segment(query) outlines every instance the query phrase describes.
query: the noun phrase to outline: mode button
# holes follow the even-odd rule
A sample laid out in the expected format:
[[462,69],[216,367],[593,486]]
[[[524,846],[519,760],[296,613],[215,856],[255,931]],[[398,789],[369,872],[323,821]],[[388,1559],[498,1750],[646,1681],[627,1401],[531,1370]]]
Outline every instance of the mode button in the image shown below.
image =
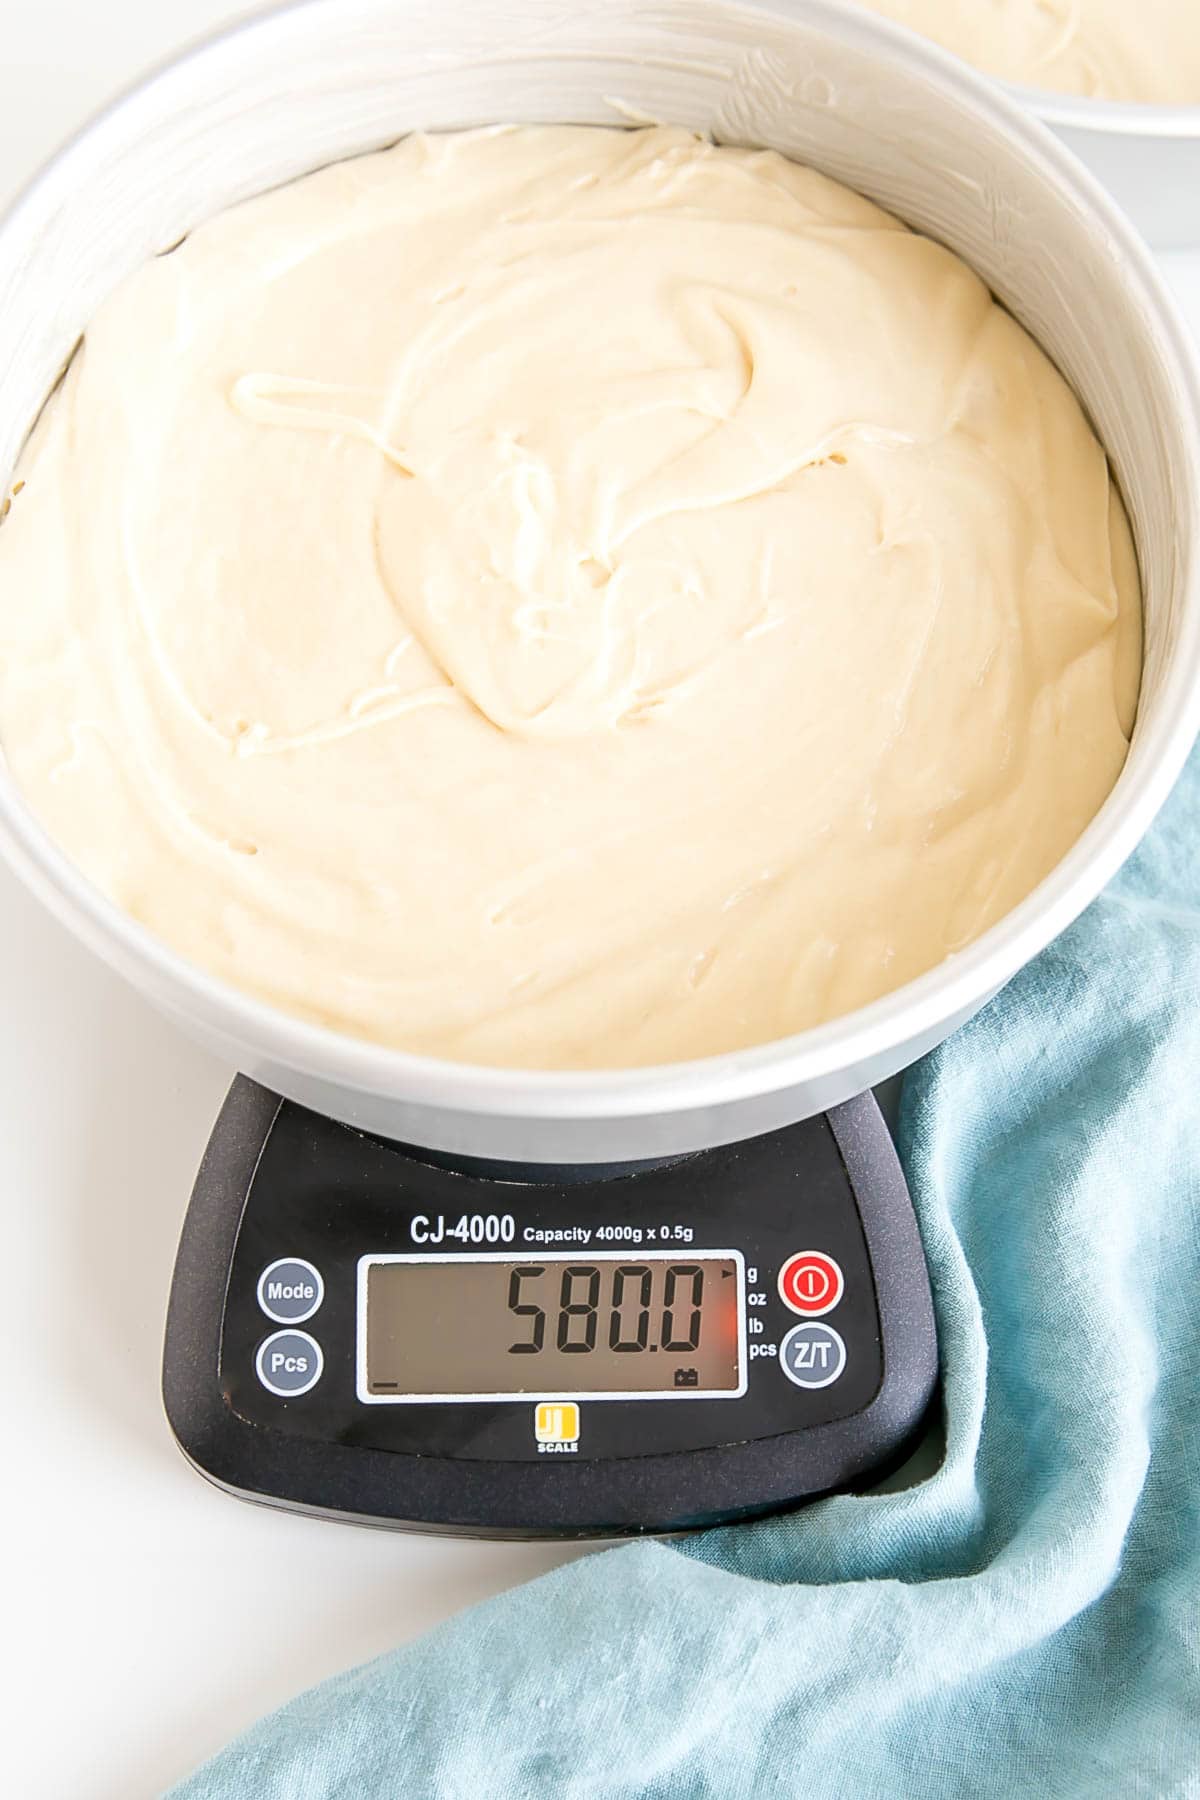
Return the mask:
[[313,1317],[321,1305],[324,1297],[323,1279],[317,1269],[305,1259],[291,1257],[277,1259],[263,1270],[257,1285],[257,1299],[261,1310],[271,1320],[284,1324],[300,1324]]

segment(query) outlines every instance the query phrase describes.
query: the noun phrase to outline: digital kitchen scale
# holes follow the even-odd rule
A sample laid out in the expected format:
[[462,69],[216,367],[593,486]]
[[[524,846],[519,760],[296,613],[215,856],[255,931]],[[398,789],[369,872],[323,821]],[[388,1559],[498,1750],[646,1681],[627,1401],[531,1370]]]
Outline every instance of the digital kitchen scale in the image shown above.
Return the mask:
[[162,1381],[168,1419],[187,1457],[213,1482],[246,1499],[366,1524],[497,1537],[588,1536],[672,1531],[760,1514],[878,1476],[912,1445],[936,1383],[937,1350],[929,1286],[915,1219],[889,1132],[870,1094],[820,1116],[736,1145],[646,1164],[560,1168],[458,1160],[365,1135],[293,1104],[239,1076],[223,1107],[192,1193],[171,1290]]

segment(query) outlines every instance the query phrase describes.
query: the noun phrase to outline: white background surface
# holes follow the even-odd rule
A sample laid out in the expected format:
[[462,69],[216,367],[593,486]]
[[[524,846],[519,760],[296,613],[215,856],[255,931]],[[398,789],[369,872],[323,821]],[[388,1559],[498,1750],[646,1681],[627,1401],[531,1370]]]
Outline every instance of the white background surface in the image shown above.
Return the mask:
[[[0,1487],[0,1627],[11,1662],[0,1742],[0,1790],[18,1800],[129,1800],[161,1790],[257,1716],[315,1680],[409,1638],[450,1613],[556,1564],[571,1552],[544,1546],[496,1546],[398,1536],[312,1522],[237,1504],[205,1484],[182,1463],[162,1417],[158,1389],[162,1320],[178,1229],[197,1162],[231,1073],[197,1050],[83,953],[0,870],[0,1202],[4,1219],[0,1351],[4,1433]],[[0,205],[81,120],[148,65],[245,8],[211,0],[35,0],[24,8],[0,4]],[[1174,259],[1170,273],[1200,325],[1200,255]]]

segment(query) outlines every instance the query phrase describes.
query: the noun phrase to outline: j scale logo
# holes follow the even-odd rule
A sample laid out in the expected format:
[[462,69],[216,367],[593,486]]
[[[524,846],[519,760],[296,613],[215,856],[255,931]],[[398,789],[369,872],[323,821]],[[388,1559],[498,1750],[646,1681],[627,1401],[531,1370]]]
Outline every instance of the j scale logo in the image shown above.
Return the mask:
[[543,1401],[535,1406],[535,1437],[539,1453],[576,1454],[580,1429],[579,1405],[573,1402]]

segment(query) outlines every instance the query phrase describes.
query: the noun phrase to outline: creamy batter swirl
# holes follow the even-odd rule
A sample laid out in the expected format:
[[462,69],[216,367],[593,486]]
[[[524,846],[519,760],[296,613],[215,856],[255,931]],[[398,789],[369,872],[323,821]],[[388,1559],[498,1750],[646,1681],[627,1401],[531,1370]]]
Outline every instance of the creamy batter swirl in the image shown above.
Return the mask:
[[28,447],[0,542],[0,734],[14,775],[55,837],[104,891],[196,963],[296,1013],[369,1038],[457,1060],[551,1068],[626,1066],[703,1055],[785,1035],[868,1002],[966,945],[1028,893],[1084,829],[1115,781],[1127,752],[1139,672],[1139,599],[1132,540],[1101,449],[1064,380],[961,261],[834,182],[772,154],[713,147],[678,129],[509,128],[428,138],[332,167],[221,215],[127,281],[100,312]]
[[989,73],[1010,81],[1094,98],[1168,105],[1200,105],[1200,7],[1195,0],[858,0],[867,7],[928,36]]

